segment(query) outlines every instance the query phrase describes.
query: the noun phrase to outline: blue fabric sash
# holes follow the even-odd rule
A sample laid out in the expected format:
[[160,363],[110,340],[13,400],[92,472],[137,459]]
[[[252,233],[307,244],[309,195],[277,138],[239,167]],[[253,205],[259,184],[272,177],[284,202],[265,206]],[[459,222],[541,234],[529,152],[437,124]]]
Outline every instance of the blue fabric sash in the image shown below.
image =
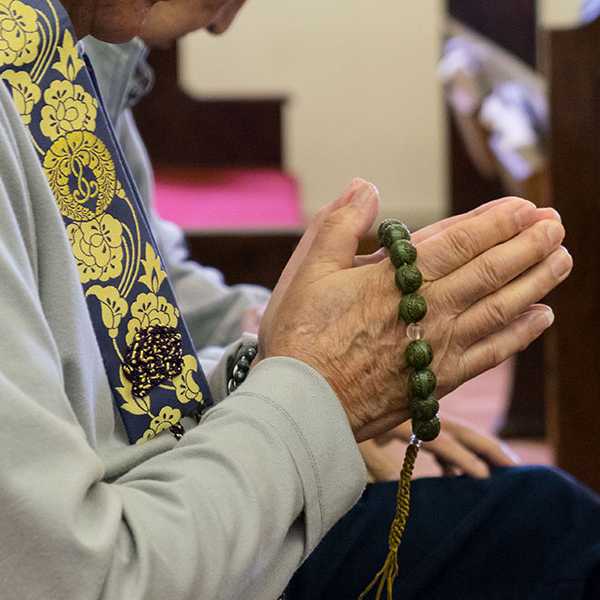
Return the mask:
[[180,423],[183,416],[197,415],[211,404],[210,392],[163,266],[157,245],[96,87],[92,71],[75,46],[76,40],[68,15],[57,0],[0,0],[0,73],[27,128],[63,218],[111,388],[131,443],[144,443],[167,429],[178,437],[183,432]]

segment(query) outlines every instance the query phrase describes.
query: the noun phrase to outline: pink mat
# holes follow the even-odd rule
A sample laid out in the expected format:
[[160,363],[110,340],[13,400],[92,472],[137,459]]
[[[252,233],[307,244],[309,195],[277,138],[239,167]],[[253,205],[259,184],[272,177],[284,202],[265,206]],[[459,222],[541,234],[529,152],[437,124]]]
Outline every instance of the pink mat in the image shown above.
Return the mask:
[[156,207],[162,217],[177,224],[187,231],[223,229],[295,229],[301,227],[304,221],[301,209],[297,182],[293,177],[274,169],[231,169],[215,170],[179,169],[164,169],[156,174]]

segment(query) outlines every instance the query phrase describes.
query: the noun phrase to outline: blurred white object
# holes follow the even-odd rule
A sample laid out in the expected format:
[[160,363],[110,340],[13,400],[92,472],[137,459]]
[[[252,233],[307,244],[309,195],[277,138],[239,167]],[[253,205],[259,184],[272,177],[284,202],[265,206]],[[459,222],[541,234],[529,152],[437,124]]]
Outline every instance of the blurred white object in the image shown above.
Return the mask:
[[582,7],[581,16],[582,22],[586,23],[590,22],[596,19],[600,14],[600,0],[583,0]]
[[438,66],[438,75],[445,85],[447,98],[453,109],[462,114],[473,114],[478,111],[482,101],[489,88],[483,75],[483,65],[477,57],[476,49],[470,41],[463,37],[457,36],[449,39],[444,46],[443,55]]
[[525,180],[544,168],[546,162],[545,149],[545,136],[547,128],[547,106],[538,100],[536,103],[526,88],[515,82],[506,82],[495,87],[493,91],[483,102],[480,114],[481,123],[491,131],[490,146],[495,156],[510,176],[519,181]]

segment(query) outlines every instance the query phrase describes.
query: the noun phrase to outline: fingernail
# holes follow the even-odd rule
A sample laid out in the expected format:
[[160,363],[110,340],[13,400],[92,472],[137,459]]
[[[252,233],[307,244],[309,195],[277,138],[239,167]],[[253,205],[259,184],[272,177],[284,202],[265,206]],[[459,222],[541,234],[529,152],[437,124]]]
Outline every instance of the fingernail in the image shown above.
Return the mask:
[[559,212],[552,208],[545,208],[547,209],[542,209],[543,211],[548,213],[553,218],[559,222],[562,223],[562,218]]
[[536,310],[531,313],[529,318],[533,321],[535,325],[540,327],[540,329],[546,329],[550,327],[553,323],[555,319],[554,312],[550,308],[546,308],[542,310]]
[[560,224],[555,221],[548,221],[546,227],[546,233],[548,240],[551,245],[555,245],[559,243],[562,239],[564,234],[564,230]]
[[519,455],[510,448],[511,447],[504,443],[502,443],[501,446],[503,453],[515,464],[522,464],[522,461]]
[[562,279],[569,273],[572,266],[572,259],[566,248],[562,247],[551,257],[550,266],[552,273],[556,279]]
[[528,205],[518,210],[515,214],[515,221],[519,229],[523,229],[530,225],[533,221],[534,217],[536,213],[536,208],[532,205]]
[[538,219],[541,217],[543,219],[550,219],[562,223],[562,219],[559,213],[555,209],[546,207],[548,208],[540,208],[536,211]]
[[373,184],[368,183],[356,190],[351,200],[351,204],[357,207],[360,207],[364,204],[375,194],[377,190]]

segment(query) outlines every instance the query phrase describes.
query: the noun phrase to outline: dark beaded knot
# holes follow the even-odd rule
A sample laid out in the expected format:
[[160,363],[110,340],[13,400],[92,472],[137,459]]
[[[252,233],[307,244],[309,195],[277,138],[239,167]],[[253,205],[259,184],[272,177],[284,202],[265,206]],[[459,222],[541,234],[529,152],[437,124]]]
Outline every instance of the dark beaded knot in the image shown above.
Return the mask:
[[183,367],[182,335],[176,328],[161,326],[152,326],[137,332],[124,360],[123,371],[128,380],[132,383],[132,392],[135,397],[142,398],[146,396],[158,385],[181,374]]

